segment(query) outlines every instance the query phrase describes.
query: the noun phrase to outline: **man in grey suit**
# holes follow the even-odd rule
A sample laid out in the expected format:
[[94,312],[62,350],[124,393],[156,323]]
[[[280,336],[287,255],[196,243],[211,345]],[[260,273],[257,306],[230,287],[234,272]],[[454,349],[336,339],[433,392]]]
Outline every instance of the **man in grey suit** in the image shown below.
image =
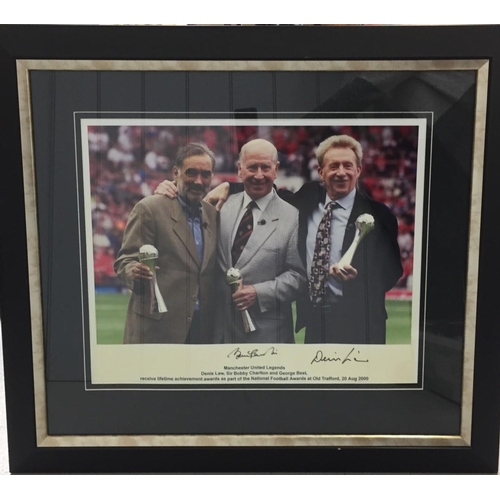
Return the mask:
[[[230,198],[221,210],[217,260],[221,272],[218,281],[218,299],[215,330],[221,341],[227,343],[294,343],[291,303],[296,299],[301,288],[305,286],[305,272],[297,248],[298,226],[298,210],[280,199],[273,188],[279,166],[277,150],[269,141],[258,139],[249,142],[242,147],[238,164],[238,173],[244,185],[244,192]],[[232,267],[239,269],[243,278],[240,288],[234,294],[225,282],[226,271]],[[247,309],[256,325],[256,332],[245,332],[241,313]]]
[[[238,164],[238,172],[245,191],[230,198],[221,209],[220,214],[217,259],[218,263],[217,282],[217,303],[215,341],[227,343],[294,343],[293,322],[291,304],[306,286],[305,269],[300,258],[297,246],[298,228],[298,210],[280,199],[273,188],[279,166],[277,149],[269,142],[261,138],[249,142],[242,147]],[[240,289],[233,293],[225,281],[227,270],[233,267],[239,269],[243,278]],[[174,199],[180,188],[170,181],[163,181],[155,192]],[[245,332],[241,313],[247,309],[256,325],[255,332]]]

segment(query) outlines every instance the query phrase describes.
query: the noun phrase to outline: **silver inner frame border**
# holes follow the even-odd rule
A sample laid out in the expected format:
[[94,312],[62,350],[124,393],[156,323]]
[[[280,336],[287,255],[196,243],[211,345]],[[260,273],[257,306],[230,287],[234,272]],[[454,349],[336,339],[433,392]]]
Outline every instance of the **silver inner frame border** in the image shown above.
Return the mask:
[[[34,380],[35,414],[37,446],[50,447],[110,447],[187,446],[355,446],[468,447],[471,443],[474,361],[482,195],[489,67],[489,60],[471,60],[339,61],[142,61],[50,60],[17,60],[17,69],[26,220]],[[460,435],[234,435],[127,435],[49,436],[47,430],[42,314],[34,153],[29,74],[33,70],[68,71],[321,71],[420,71],[449,70],[476,71],[477,79],[471,193],[471,206],[469,220],[468,260],[462,391],[461,424]]]

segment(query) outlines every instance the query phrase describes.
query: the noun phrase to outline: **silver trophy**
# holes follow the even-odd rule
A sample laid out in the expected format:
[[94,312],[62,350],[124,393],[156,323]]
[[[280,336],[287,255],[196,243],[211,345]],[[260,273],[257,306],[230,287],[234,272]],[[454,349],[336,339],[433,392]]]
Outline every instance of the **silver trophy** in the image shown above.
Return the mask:
[[150,313],[157,312],[163,313],[168,311],[158,286],[156,275],[156,264],[158,257],[158,250],[152,245],[142,245],[139,250],[139,261],[149,267],[153,275],[150,286],[151,286],[151,302]]
[[350,265],[354,256],[355,252],[363,237],[367,235],[370,231],[374,229],[375,223],[373,216],[366,213],[361,215],[357,218],[355,223],[356,227],[356,231],[354,239],[351,245],[344,255],[343,255],[338,264],[340,269],[343,270],[345,265]]
[[[226,273],[226,283],[231,287],[232,293],[236,292],[241,286],[242,282],[242,276],[240,270],[236,268],[230,268]],[[242,313],[243,323],[245,332],[252,332],[256,331],[255,325],[248,311],[249,310],[243,310]]]

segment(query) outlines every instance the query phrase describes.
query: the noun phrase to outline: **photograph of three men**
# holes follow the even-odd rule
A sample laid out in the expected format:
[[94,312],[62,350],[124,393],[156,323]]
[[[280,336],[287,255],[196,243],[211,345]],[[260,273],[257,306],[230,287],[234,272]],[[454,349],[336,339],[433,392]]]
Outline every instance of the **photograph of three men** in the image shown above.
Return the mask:
[[423,119],[328,119],[307,121],[281,119],[241,120],[143,120],[95,119],[85,126],[86,162],[89,184],[97,344],[350,344],[407,344],[411,343],[412,303],[418,283],[420,236],[422,193],[416,178],[423,176]]

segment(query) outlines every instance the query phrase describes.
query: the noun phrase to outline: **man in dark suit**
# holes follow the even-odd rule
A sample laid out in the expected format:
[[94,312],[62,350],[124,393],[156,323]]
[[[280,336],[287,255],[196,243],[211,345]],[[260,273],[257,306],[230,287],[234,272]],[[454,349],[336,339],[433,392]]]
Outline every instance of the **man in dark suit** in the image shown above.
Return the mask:
[[[214,276],[216,263],[217,213],[213,207],[202,200],[211,185],[215,160],[212,152],[203,144],[192,143],[180,149],[173,170],[179,193],[177,200],[155,195],[144,198],[132,210],[124,233],[123,242],[115,264],[115,271],[124,284],[132,291],[128,308],[125,328],[124,343],[212,343],[215,305]],[[139,261],[139,248],[144,245],[153,245],[158,251],[157,283],[168,312],[160,312],[155,308],[150,285],[153,275],[148,267]]]
[[[307,270],[309,281],[309,293],[303,295],[297,303],[297,319],[296,330],[306,327],[305,343],[385,344],[386,338],[386,324],[385,293],[394,286],[402,273],[399,247],[397,241],[397,220],[386,206],[369,198],[356,189],[362,166],[362,147],[353,137],[342,135],[329,137],[317,147],[318,171],[321,182],[306,183],[296,194],[282,193],[282,197],[299,209],[299,252]],[[366,213],[372,215],[375,221],[375,228],[361,242],[350,265],[339,266],[338,262],[350,246],[355,236],[357,217]],[[318,256],[327,252],[322,261]]]
[[[296,330],[306,327],[305,343],[329,343],[384,344],[386,340],[386,324],[385,293],[395,285],[402,273],[400,254],[397,238],[398,229],[396,218],[384,204],[374,201],[357,190],[357,182],[362,170],[362,146],[349,135],[331,136],[317,147],[318,171],[321,181],[306,183],[296,194],[279,189],[278,194],[299,210],[299,252],[307,271],[310,291],[297,300],[297,319]],[[355,223],[358,216],[366,213],[372,215],[375,221],[375,228],[361,242],[350,265],[339,266],[338,261],[350,246],[355,236]],[[227,198],[229,187],[228,183],[218,187],[216,193],[209,193],[208,198],[210,202],[220,202]],[[323,230],[318,234],[320,225]]]

